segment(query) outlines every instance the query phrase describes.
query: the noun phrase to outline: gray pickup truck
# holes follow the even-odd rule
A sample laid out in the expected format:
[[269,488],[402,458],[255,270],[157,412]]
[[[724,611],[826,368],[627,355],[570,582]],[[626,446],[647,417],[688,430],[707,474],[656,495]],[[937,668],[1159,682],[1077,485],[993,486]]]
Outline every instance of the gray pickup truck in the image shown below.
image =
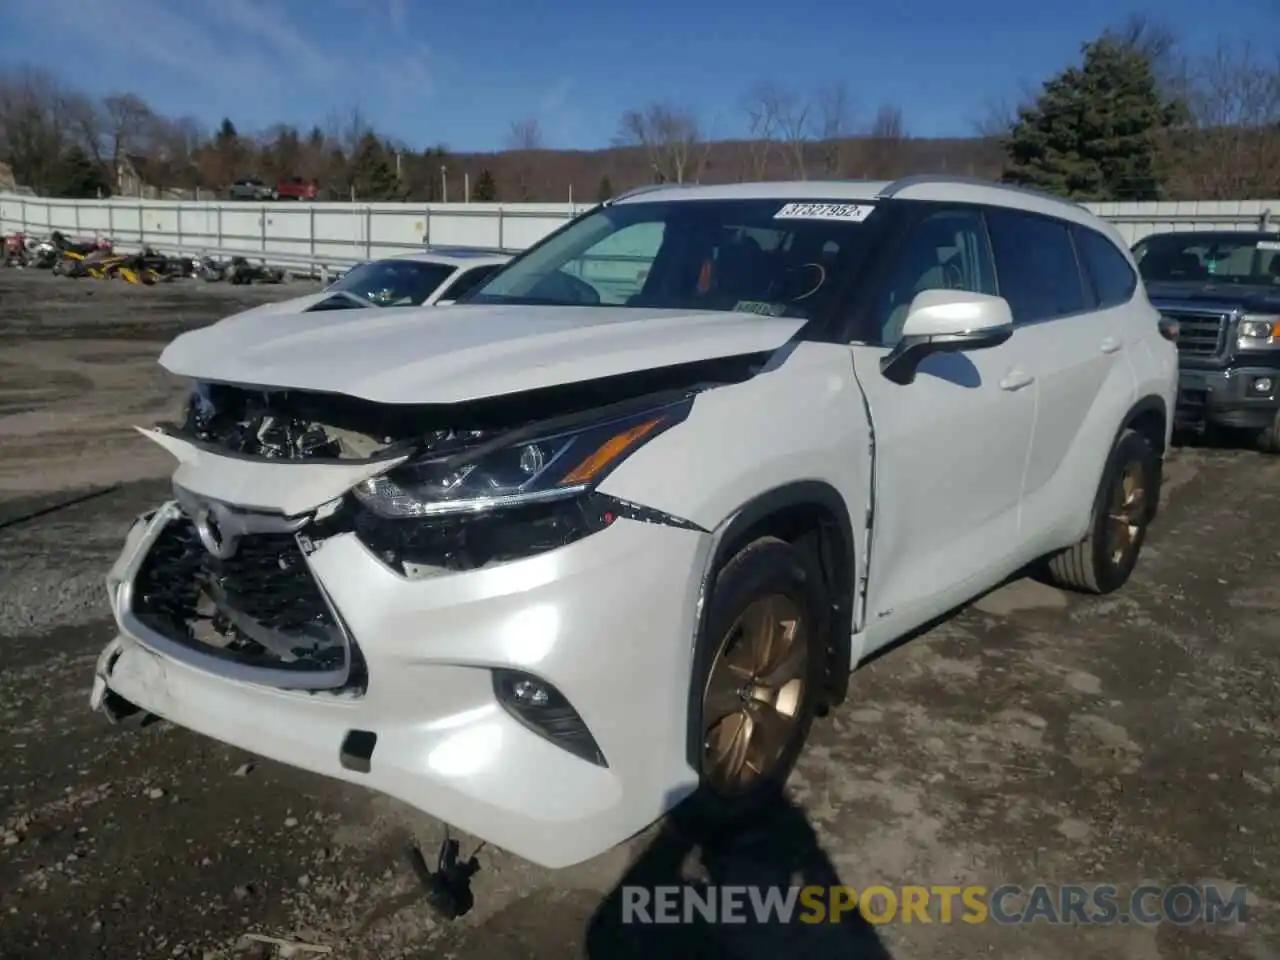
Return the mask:
[[1280,232],[1254,231],[1197,231],[1150,234],[1132,248],[1152,304],[1168,319],[1177,322],[1180,375],[1175,421],[1180,428],[1197,431],[1219,428],[1251,433],[1265,452],[1280,453]]

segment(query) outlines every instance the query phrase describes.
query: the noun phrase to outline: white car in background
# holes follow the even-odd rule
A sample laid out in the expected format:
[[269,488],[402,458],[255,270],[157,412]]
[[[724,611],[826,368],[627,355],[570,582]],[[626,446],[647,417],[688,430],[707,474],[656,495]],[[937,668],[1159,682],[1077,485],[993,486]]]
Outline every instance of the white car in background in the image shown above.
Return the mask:
[[488,279],[511,259],[510,255],[487,250],[466,248],[438,248],[358,263],[318,293],[262,305],[238,315],[284,314],[378,307],[409,307],[442,306],[452,303]]
[[177,458],[172,499],[134,524],[106,582],[120,632],[99,658],[91,704],[116,718],[150,713],[263,756],[378,789],[515,854],[552,868],[575,864],[625,841],[680,802],[720,823],[754,817],[788,779],[814,719],[845,699],[851,669],[868,656],[1034,564],[1065,588],[1109,594],[1128,580],[1157,507],[1177,385],[1176,330],[1151,307],[1130,253],[1116,230],[1080,206],[1033,192],[954,178],[922,177],[896,181],[660,186],[599,205],[524,252],[454,308],[354,316],[245,318],[182,334],[162,352],[161,365],[193,382],[184,422],[143,431]]

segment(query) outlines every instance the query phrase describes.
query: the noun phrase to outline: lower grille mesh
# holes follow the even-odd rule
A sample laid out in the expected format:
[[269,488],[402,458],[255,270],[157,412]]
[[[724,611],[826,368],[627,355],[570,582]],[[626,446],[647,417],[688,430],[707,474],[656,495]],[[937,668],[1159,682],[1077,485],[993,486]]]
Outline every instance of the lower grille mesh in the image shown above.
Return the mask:
[[234,556],[222,560],[207,552],[190,520],[181,517],[165,526],[140,567],[133,583],[132,612],[140,622],[166,637],[218,658],[253,667],[295,671],[331,671],[343,668],[348,656],[344,635],[312,575],[292,533],[255,534],[243,537]]

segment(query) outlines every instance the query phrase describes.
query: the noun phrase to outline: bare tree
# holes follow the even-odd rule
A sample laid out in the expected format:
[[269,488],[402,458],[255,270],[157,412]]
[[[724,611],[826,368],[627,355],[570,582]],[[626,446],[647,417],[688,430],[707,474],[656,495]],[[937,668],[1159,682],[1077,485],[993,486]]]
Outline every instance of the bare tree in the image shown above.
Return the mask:
[[841,80],[819,88],[815,97],[814,108],[810,116],[812,133],[815,140],[815,159],[820,170],[825,177],[831,178],[844,176],[847,160],[846,153],[849,138],[852,132],[853,102],[846,85]]
[[524,202],[531,200],[535,191],[534,187],[536,160],[533,153],[543,149],[543,138],[541,128],[537,119],[532,117],[512,121],[506,139],[507,149],[513,153],[511,168],[517,200]]
[[361,107],[354,105],[342,110],[332,111],[327,115],[322,129],[330,150],[337,149],[346,157],[353,156],[361,141],[372,129]]
[[0,158],[10,167],[17,182],[29,186],[38,192],[47,190],[55,177],[64,152],[71,143],[71,129],[66,92],[53,76],[45,71],[27,68],[0,73]]
[[106,97],[102,103],[107,120],[107,133],[111,146],[111,159],[113,174],[119,169],[121,160],[125,155],[142,150],[149,134],[153,132],[155,125],[155,115],[148,104],[133,93],[117,93]]
[[771,81],[762,81],[752,88],[746,99],[748,119],[753,139],[749,147],[755,179],[763,179],[767,173],[771,157],[776,153],[781,157],[789,175],[805,180],[807,171],[805,152],[808,140],[811,112],[811,105],[803,96],[792,90]]
[[742,106],[747,119],[748,133],[747,151],[749,166],[749,175],[752,180],[759,181],[767,178],[770,162],[778,147],[778,120],[775,108],[776,98],[773,83],[762,81],[753,86],[743,97]]
[[512,122],[508,132],[507,145],[509,149],[521,151],[529,151],[544,149],[544,139],[539,121],[535,118],[525,118]]
[[106,118],[100,106],[86,95],[77,93],[67,93],[63,100],[70,134],[75,143],[98,165],[104,165],[108,139]]
[[888,179],[905,173],[906,152],[905,145],[908,136],[901,108],[890,104],[884,104],[879,109],[866,135],[865,152],[865,174],[872,179]]
[[637,147],[643,150],[656,181],[683,183],[691,176],[697,180],[709,159],[709,151],[703,140],[700,125],[695,115],[687,109],[668,102],[655,102],[642,109],[628,111],[622,116],[615,142],[620,145]]
[[1174,148],[1181,179],[1179,192],[1209,199],[1268,197],[1280,192],[1280,61],[1280,55],[1260,55],[1249,43],[1237,45],[1221,44],[1214,53],[1193,64],[1188,104],[1192,128],[1179,138],[1181,149]]
[[1107,31],[1107,35],[1119,43],[1137,52],[1148,61],[1163,95],[1169,101],[1186,101],[1190,94],[1191,81],[1189,60],[1183,51],[1177,34],[1168,24],[1144,14],[1132,14],[1120,24]]
[[795,91],[779,90],[774,108],[778,119],[778,129],[792,175],[801,180],[807,179],[806,149],[810,126],[811,104],[803,95]]

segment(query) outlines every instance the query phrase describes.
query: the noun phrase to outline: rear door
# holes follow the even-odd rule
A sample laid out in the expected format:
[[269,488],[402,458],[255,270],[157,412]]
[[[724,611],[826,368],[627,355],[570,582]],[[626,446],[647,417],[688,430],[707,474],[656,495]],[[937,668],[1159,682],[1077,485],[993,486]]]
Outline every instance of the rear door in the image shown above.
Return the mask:
[[1037,380],[1037,415],[1023,489],[1022,528],[1033,553],[1056,548],[1073,537],[1091,505],[1101,467],[1095,462],[1110,448],[1119,418],[1132,399],[1133,375],[1124,353],[1127,348],[1121,316],[1123,303],[1102,303],[1077,249],[1074,224],[1048,216],[1001,208],[986,212],[1002,295],[1010,304],[1017,327],[1014,337],[1027,352],[1028,372]]
[[923,360],[913,383],[898,385],[881,375],[879,363],[899,337],[912,298],[925,289],[951,289],[990,294],[998,293],[993,259],[981,209],[930,206],[907,231],[889,261],[883,285],[876,298],[869,333],[879,345],[852,347],[854,369],[870,408],[875,443],[874,518],[864,621],[869,651],[956,604],[1002,575],[1018,551],[1019,498],[1035,417],[1035,383],[1023,370],[1023,348],[1016,335],[998,347],[961,353],[934,354]]

